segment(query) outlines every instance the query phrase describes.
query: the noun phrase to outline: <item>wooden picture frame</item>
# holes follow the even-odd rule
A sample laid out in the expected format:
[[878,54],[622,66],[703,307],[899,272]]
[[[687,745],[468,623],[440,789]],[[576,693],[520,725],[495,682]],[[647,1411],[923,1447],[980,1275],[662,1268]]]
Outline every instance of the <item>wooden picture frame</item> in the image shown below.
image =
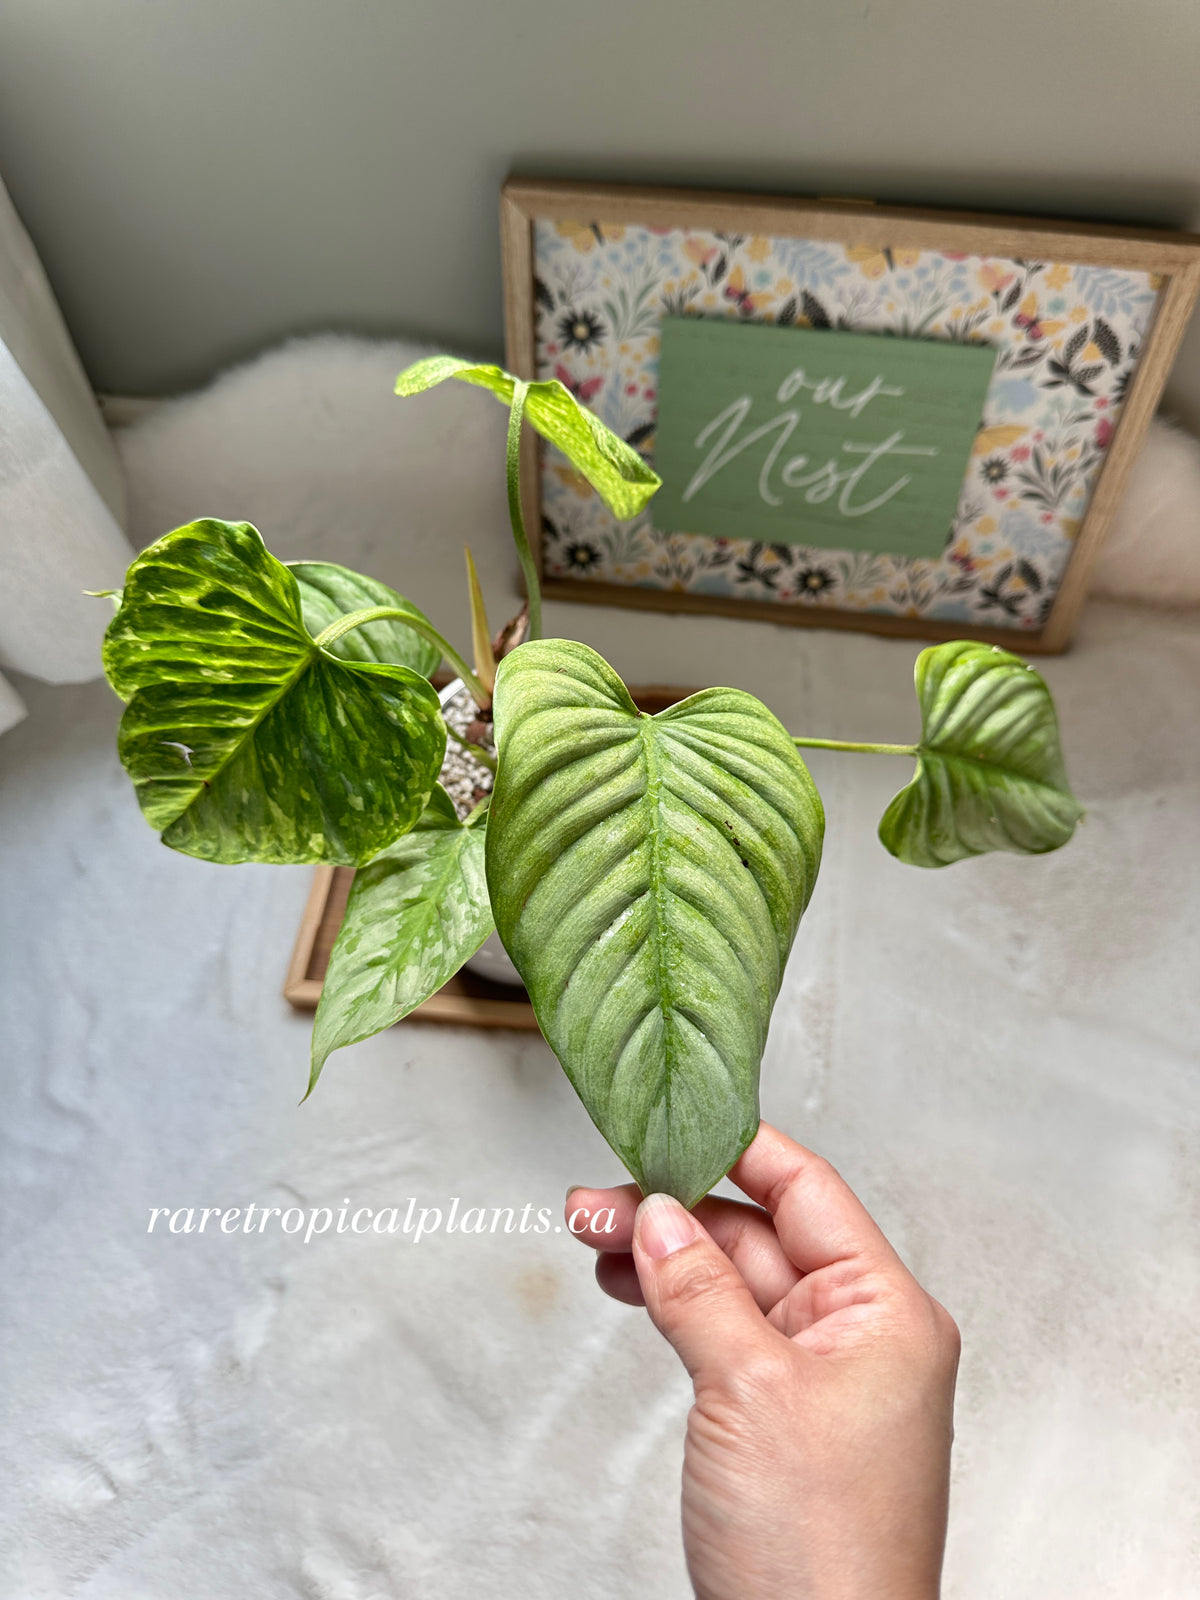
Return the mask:
[[[502,187],[501,222],[508,367],[527,380],[556,375],[555,340],[538,342],[538,297],[545,326],[564,310],[539,274],[539,241],[565,239],[585,266],[619,238],[684,238],[705,284],[705,248],[722,252],[726,279],[707,283],[706,296],[716,314],[743,315],[751,296],[739,251],[819,248],[846,258],[839,270],[901,283],[920,276],[920,263],[968,263],[971,272],[1002,285],[993,308],[1013,363],[1065,365],[1066,379],[1023,379],[1036,405],[1049,406],[1046,389],[1112,381],[1112,394],[1093,393],[1097,416],[1078,423],[1087,442],[1082,464],[1062,470],[1081,512],[1070,516],[1071,504],[1041,511],[1042,535],[1020,496],[1047,507],[1049,491],[1016,487],[1007,506],[997,485],[996,517],[988,509],[966,521],[958,544],[953,526],[942,566],[955,559],[966,576],[934,577],[926,604],[920,575],[912,579],[913,604],[903,604],[908,578],[870,591],[845,584],[846,602],[810,603],[797,586],[788,599],[703,591],[663,578],[568,577],[547,558],[547,540],[565,537],[546,512],[544,451],[530,429],[523,438],[524,509],[548,597],[629,607],[718,614],[934,639],[974,637],[1035,654],[1065,649],[1086,591],[1088,574],[1159,398],[1200,287],[1200,236],[1135,228],[878,206],[870,203],[512,178]],[[1037,471],[1052,475],[1055,458],[1033,441],[1056,437],[1030,426],[1030,444],[1013,444],[1011,463],[1002,448],[983,465],[1025,485]],[[1028,526],[1033,540],[1056,541],[1043,557],[1026,556],[1003,530]],[[1082,329],[1092,352],[1097,329],[1104,329],[1096,369],[1075,363]],[[1118,336],[1097,306],[1132,306]],[[1044,309],[1065,298],[1071,302],[1060,323]],[[1043,292],[1051,280],[1072,285],[1066,296]],[[1001,530],[993,540],[972,537],[990,522]],[[595,542],[569,546],[602,558]],[[997,438],[1026,430],[992,426]],[[869,595],[883,593],[882,610],[872,606]],[[681,537],[657,535],[647,521],[649,541]],[[775,310],[748,313],[769,322]],[[900,262],[917,262],[903,279]]]

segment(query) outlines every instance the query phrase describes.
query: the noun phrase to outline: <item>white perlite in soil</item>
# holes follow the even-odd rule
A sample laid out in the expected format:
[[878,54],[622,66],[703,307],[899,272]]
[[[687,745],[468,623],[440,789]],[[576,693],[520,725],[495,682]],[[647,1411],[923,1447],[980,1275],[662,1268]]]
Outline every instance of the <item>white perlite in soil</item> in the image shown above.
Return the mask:
[[[448,737],[445,756],[439,777],[461,818],[465,818],[493,787],[493,772]],[[443,716],[451,732],[465,738],[469,727],[477,720],[478,714],[474,701],[466,688],[460,686],[456,693],[442,703]],[[491,754],[495,748],[489,723],[486,735],[472,740]]]

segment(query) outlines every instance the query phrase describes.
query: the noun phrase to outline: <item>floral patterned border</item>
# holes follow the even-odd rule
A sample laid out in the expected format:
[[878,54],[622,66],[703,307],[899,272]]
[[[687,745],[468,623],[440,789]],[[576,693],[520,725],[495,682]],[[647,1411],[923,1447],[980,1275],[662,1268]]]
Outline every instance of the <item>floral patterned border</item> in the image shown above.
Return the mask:
[[533,224],[538,377],[556,376],[617,432],[653,461],[660,319],[685,314],[992,344],[999,352],[980,427],[943,555],[935,560],[664,532],[654,529],[652,512],[620,524],[565,459],[547,448],[542,467],[543,551],[548,576],[701,594],[1034,630],[1045,622],[1115,427],[1158,296],[1161,279],[1144,271],[670,229],[540,220]]

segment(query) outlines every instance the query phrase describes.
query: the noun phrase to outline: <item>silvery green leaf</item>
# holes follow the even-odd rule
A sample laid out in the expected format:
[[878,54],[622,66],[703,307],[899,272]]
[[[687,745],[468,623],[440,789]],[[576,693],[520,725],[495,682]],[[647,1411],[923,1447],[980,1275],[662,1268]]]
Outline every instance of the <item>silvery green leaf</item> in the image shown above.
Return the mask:
[[487,876],[498,932],[526,984],[541,1028],[596,1124],[645,1191],[665,1190],[690,1207],[727,1171],[757,1131],[759,1061],[788,952],[815,879],[824,827],[820,799],[792,742],[771,712],[749,693],[710,688],[651,718],[638,712],[621,680],[595,651],[569,640],[541,640],[525,644],[501,661],[494,700],[499,763],[487,831]]
[[[302,561],[286,563],[298,583],[305,626],[314,639],[341,616],[379,606],[405,610],[422,623],[429,621],[414,604],[383,583],[332,563]],[[331,653],[345,660],[386,662],[407,666],[429,678],[441,662],[441,651],[427,637],[395,618],[362,625],[336,639],[328,648]]]
[[414,829],[356,872],[343,920],[329,962],[313,1029],[310,1093],[331,1051],[370,1037],[402,1019],[444,985],[485,940],[494,927],[484,874],[485,812],[461,823],[448,794],[438,785]]
[[914,778],[888,806],[879,828],[880,839],[892,854],[914,866],[937,867],[989,851],[1044,854],[1069,841],[1083,812],[1068,786],[1052,697],[1039,674],[1022,659],[993,645],[956,641],[923,650],[916,663],[915,678],[923,725]]
[[294,574],[267,552],[255,528],[207,519],[178,529],[144,551],[129,569],[121,607],[105,635],[104,662],[112,686],[128,703],[120,728],[119,751],[145,815],[170,847],[213,861],[362,863],[413,826],[430,796],[444,752],[445,732],[435,691],[424,677],[405,665],[340,659],[318,647],[303,623],[300,593]]
[[[589,481],[617,517],[626,519],[638,514],[661,485],[661,480],[634,449],[609,429],[591,410],[581,404],[560,381],[553,379],[528,383],[525,416],[541,435],[563,452]],[[395,392],[403,397],[420,393],[452,377],[489,390],[506,405],[511,405],[516,379],[498,366],[473,363],[446,355],[423,359],[407,369],[396,379]]]

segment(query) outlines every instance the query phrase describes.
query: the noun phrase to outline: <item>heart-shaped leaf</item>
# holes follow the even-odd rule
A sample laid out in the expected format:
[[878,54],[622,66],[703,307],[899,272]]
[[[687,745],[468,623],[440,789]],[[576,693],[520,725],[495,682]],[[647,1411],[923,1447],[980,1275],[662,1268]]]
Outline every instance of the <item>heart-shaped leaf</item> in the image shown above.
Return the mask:
[[[528,383],[525,416],[541,435],[562,451],[591,483],[618,518],[627,519],[638,514],[661,485],[661,480],[633,448],[608,428],[591,410],[580,404],[562,382],[553,379]],[[432,356],[413,365],[396,378],[395,393],[404,396],[416,395],[452,377],[488,389],[506,405],[511,405],[516,381],[512,375],[495,365],[477,364],[447,356]]]
[[207,520],[176,530],[145,550],[130,567],[120,610],[105,635],[104,665],[115,690],[129,701],[119,733],[119,751],[146,816],[171,848],[215,861],[362,863],[415,824],[429,798],[444,753],[445,733],[436,693],[424,676],[401,664],[341,660],[316,645],[304,625],[296,576],[269,554],[252,526]]
[[526,643],[501,662],[494,701],[499,763],[487,832],[487,878],[499,934],[527,986],[540,1026],[601,1132],[646,1192],[665,1190],[690,1207],[728,1170],[758,1128],[758,1067],[787,955],[815,880],[824,828],[821,804],[806,767],[777,719],[754,697],[738,690],[710,688],[651,718],[638,712],[621,680],[596,652],[570,640]]
[[[314,639],[341,616],[376,607],[386,607],[408,611],[417,621],[429,622],[418,608],[384,583],[332,563],[301,561],[286,564],[298,582],[305,627]],[[329,652],[344,660],[386,662],[407,666],[429,678],[441,661],[441,650],[427,638],[398,619],[391,618],[362,625],[336,639],[327,647]]]
[[415,828],[355,874],[343,921],[330,958],[313,1029],[310,1093],[331,1051],[372,1036],[400,1020],[439,989],[482,944],[494,927],[484,874],[485,812],[461,823],[448,794],[438,785]]
[[885,848],[904,862],[925,867],[938,867],[992,850],[1034,854],[1055,850],[1069,840],[1083,811],[1068,787],[1052,697],[1039,674],[1019,657],[991,645],[958,641],[923,650],[916,663],[915,678],[923,725],[914,778],[888,806],[878,830]]

